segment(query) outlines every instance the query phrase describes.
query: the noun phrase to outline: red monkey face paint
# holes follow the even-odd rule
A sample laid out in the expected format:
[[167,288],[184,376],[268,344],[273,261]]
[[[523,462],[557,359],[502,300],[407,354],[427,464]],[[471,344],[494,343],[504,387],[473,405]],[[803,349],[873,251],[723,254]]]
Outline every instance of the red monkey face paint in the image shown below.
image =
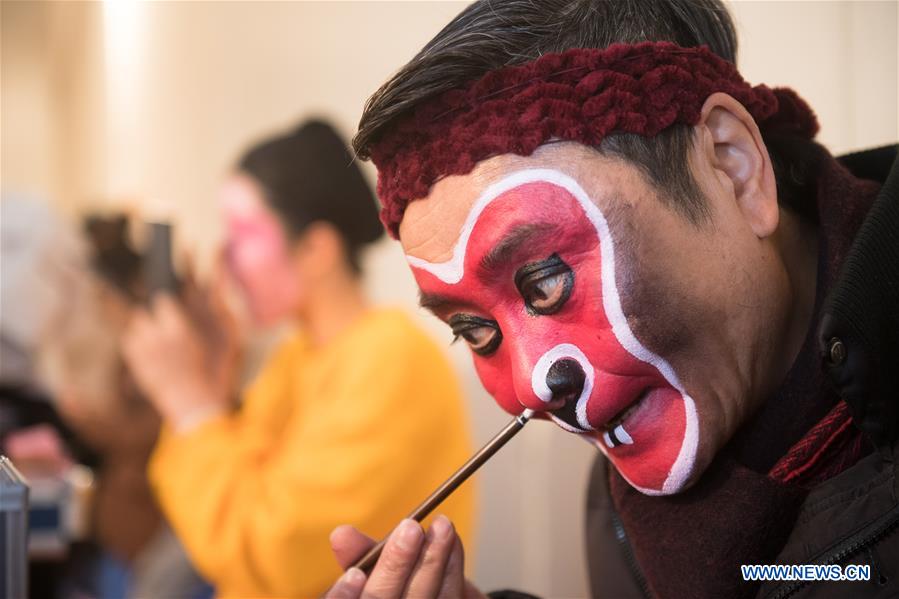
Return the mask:
[[[422,303],[450,326],[456,337],[469,344],[478,376],[500,406],[512,414],[530,408],[595,444],[634,487],[648,494],[673,494],[687,487],[698,477],[750,413],[756,393],[754,374],[765,329],[759,319],[771,319],[771,276],[759,264],[773,264],[768,248],[747,228],[738,206],[722,194],[708,198],[713,224],[699,228],[671,209],[635,167],[573,143],[547,144],[529,157],[505,155],[483,161],[468,175],[447,178],[435,184],[427,197],[410,203],[400,227],[400,239],[422,293]],[[701,188],[717,190],[700,177]]]
[[[595,441],[632,485],[647,493],[669,493],[681,488],[691,473],[697,450],[698,428],[695,405],[668,362],[648,350],[634,335],[622,311],[615,275],[615,248],[606,218],[577,181],[555,169],[528,169],[512,173],[489,186],[474,203],[449,261],[434,263],[408,256],[422,290],[433,297],[456,298],[476,297],[490,310],[483,316],[456,313],[447,320],[457,334],[473,345],[477,370],[484,385],[504,409],[515,414],[524,407],[541,410],[564,403],[550,412],[551,418],[566,430],[586,435]],[[504,284],[484,284],[501,280]]]
[[757,235],[743,203],[735,201],[734,187],[701,149],[693,148],[690,161],[710,215],[707,222],[695,224],[673,209],[675,199],[652,185],[637,167],[575,143],[548,143],[529,156],[502,155],[483,160],[467,175],[447,177],[433,184],[428,195],[408,205],[398,233],[422,294],[421,303],[451,327],[455,335],[470,346],[478,376],[502,408],[514,414],[528,407],[597,445],[632,486],[648,494],[672,494],[692,485],[745,420],[780,380],[784,336],[789,283],[775,240]]

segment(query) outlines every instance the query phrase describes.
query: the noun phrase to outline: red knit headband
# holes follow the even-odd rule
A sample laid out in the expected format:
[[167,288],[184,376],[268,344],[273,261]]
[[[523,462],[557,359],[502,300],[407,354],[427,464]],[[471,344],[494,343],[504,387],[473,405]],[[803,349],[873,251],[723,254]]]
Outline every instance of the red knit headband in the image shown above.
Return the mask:
[[622,132],[653,136],[675,123],[693,125],[698,122],[703,103],[713,92],[725,92],[740,102],[764,130],[778,129],[811,138],[819,131],[816,117],[807,104],[790,89],[749,86],[733,65],[704,47],[684,48],[669,42],[644,42],[636,44],[616,44],[604,49],[574,49],[558,54],[547,54],[526,64],[490,71],[478,80],[431,98],[397,120],[369,149],[378,171],[378,193],[382,203],[381,220],[395,238],[408,202],[428,196],[430,186],[442,177],[469,173],[480,160],[509,152],[527,157],[550,138],[596,146],[609,133]]

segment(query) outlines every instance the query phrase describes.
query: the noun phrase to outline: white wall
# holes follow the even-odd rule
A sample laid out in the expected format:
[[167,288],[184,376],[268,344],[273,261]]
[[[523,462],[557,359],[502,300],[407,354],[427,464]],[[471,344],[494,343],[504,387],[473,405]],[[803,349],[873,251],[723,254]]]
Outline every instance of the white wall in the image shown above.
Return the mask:
[[[133,207],[146,212],[168,212],[177,219],[184,243],[209,256],[221,231],[212,198],[218,180],[247,142],[314,114],[331,117],[345,134],[352,135],[366,97],[466,4],[458,2],[307,2],[61,3],[4,1],[0,6],[2,25],[2,171],[4,189],[30,187],[46,192],[67,211],[100,205]],[[738,2],[733,5],[741,39],[740,68],[749,81],[791,85],[815,107],[823,123],[821,139],[838,152],[897,140],[897,4],[893,2]],[[549,425],[535,423],[485,467],[481,476],[481,532],[475,552],[475,580],[485,588],[516,587],[549,597],[572,597],[586,594],[581,532],[585,477],[594,449]],[[380,302],[399,303],[414,311],[414,286],[397,245],[386,241],[372,252],[370,290]],[[508,419],[481,390],[462,346],[449,350],[465,382],[478,442],[484,441]],[[418,314],[439,339],[449,342],[449,334],[431,318]]]
[[819,137],[835,154],[897,141],[897,1],[872,1],[739,1],[730,3],[740,39],[738,63],[742,74],[749,82],[792,87],[817,111],[822,128]]

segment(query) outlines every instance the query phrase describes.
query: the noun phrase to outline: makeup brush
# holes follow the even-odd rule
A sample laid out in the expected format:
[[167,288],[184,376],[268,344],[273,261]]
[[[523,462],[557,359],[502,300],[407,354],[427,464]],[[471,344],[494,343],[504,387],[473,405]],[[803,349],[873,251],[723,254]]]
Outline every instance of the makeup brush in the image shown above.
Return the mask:
[[[420,522],[442,503],[450,494],[464,482],[504,445],[519,432],[534,414],[534,410],[526,409],[523,413],[516,417],[488,442],[414,510],[409,516],[410,519]],[[353,566],[368,573],[376,563],[387,541],[387,537],[372,548],[358,561]]]

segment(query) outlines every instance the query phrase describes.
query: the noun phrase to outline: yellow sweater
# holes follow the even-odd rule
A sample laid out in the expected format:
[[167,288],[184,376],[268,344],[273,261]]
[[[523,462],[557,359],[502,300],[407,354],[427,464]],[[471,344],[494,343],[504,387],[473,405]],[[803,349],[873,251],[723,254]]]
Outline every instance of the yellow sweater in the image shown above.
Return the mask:
[[[339,524],[349,523],[376,539],[385,535],[427,495],[469,457],[472,448],[458,384],[441,350],[399,310],[371,310],[324,348],[313,349],[299,336],[284,343],[248,390],[240,412],[212,420],[185,434],[162,433],[150,463],[150,477],[160,503],[199,571],[216,587],[219,597],[316,597],[328,588],[340,573],[329,547],[329,533]],[[451,517],[464,540],[469,540],[473,527],[473,489],[469,481],[437,511]]]

